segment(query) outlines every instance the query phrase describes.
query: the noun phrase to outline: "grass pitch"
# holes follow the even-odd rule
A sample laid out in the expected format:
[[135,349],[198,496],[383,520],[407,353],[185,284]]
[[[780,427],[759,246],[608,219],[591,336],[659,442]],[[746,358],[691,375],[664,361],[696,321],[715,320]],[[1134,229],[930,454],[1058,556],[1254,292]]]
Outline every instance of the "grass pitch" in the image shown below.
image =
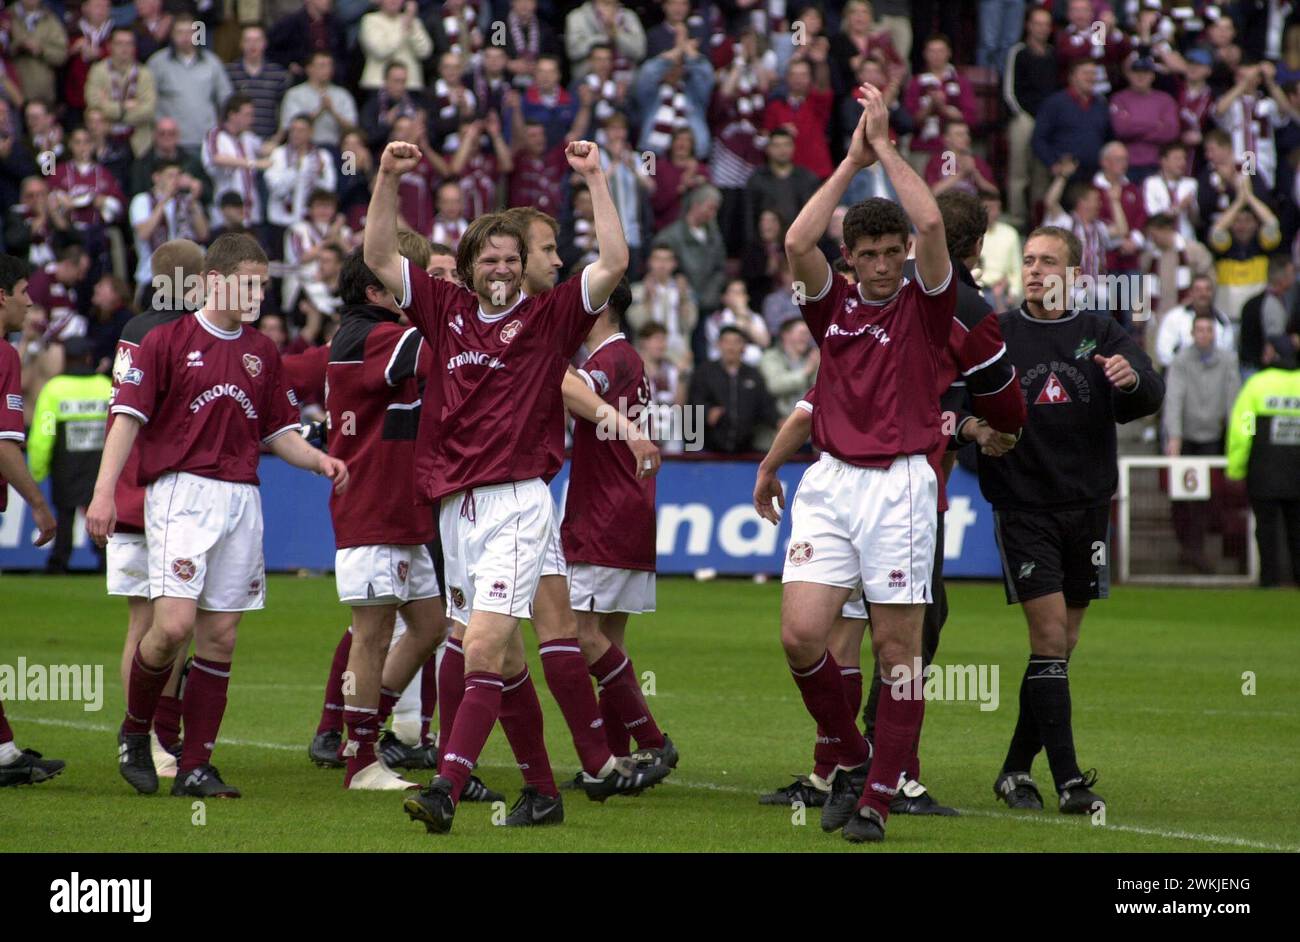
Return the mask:
[[[1104,826],[1054,812],[1012,813],[992,798],[992,786],[1017,716],[1017,694],[1028,646],[1020,609],[1005,606],[999,585],[949,583],[951,615],[941,643],[939,664],[997,665],[1000,683],[997,710],[981,711],[977,702],[933,702],[927,706],[922,779],[943,802],[962,809],[962,818],[893,818],[880,849],[855,848],[818,828],[818,811],[810,809],[803,824],[791,810],[756,804],[760,794],[809,769],[813,729],[787,672],[778,641],[780,585],[730,581],[701,584],[679,578],[659,581],[659,613],[631,619],[629,645],[638,673],[654,672],[655,695],[649,699],[661,725],[678,742],[682,767],[665,784],[638,798],[614,798],[602,806],[565,791],[566,824],[530,832],[494,827],[489,805],[462,805],[450,837],[433,837],[403,814],[397,793],[347,793],[341,788],[342,771],[320,770],[308,763],[306,745],[311,741],[330,657],[348,614],[337,602],[332,578],[271,577],[267,610],[245,617],[235,658],[230,700],[214,760],[227,780],[244,790],[245,798],[208,804],[200,826],[191,802],[166,795],[136,796],[117,774],[115,735],[124,704],[117,672],[126,614],[122,601],[104,597],[102,578],[5,576],[0,580],[0,664],[103,664],[106,691],[101,712],[84,712],[82,703],[7,701],[18,744],[67,760],[68,770],[48,784],[0,791],[0,851],[1300,851],[1300,819],[1295,816],[1296,743],[1300,742],[1300,621],[1293,592],[1119,588],[1112,599],[1093,605],[1071,670],[1076,739],[1082,767],[1097,766],[1098,790],[1110,802]],[[578,763],[558,710],[532,657],[533,673],[546,713],[547,742],[557,777],[573,775]],[[499,727],[488,742],[479,774],[513,802],[521,782]],[[1046,758],[1041,754],[1033,772],[1051,800]]]

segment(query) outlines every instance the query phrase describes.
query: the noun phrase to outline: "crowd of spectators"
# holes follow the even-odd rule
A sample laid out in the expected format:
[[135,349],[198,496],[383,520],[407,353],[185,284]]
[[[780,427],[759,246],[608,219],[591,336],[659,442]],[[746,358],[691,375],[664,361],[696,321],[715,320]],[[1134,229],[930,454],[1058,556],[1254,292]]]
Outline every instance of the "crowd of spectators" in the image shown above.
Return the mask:
[[[1187,390],[1263,367],[1300,341],[1300,300],[1293,261],[1300,252],[1300,5],[1280,0],[978,0],[825,0],[376,0],[19,0],[0,12],[0,195],[4,201],[3,249],[31,262],[33,309],[20,340],[29,404],[45,380],[61,371],[62,341],[87,336],[99,371],[110,371],[116,331],[151,298],[150,251],[170,237],[206,241],[241,228],[257,234],[275,263],[260,325],[287,352],[327,343],[339,317],[338,265],[360,241],[379,152],[392,139],[417,144],[425,158],[400,184],[401,224],[453,250],[472,218],[503,207],[533,205],[560,220],[560,254],[570,274],[595,255],[590,196],[566,170],[564,144],[579,138],[597,141],[632,253],[633,302],[625,329],[644,355],[657,405],[701,407],[706,449],[727,452],[758,450],[816,377],[818,353],[800,319],[782,246],[786,228],[842,155],[861,108],[851,92],[862,81],[882,89],[900,148],[937,193],[958,187],[983,198],[991,219],[975,278],[999,311],[1020,303],[1019,252],[1024,233],[1043,222],[1070,227],[1085,246],[1083,273],[1144,276],[1147,297],[1120,310],[1113,297],[1097,309],[1122,320]],[[1207,436],[1201,416],[1175,414],[1169,407],[1161,440],[1171,454]],[[877,167],[855,179],[845,203],[893,192]],[[1210,400],[1192,391],[1169,401],[1204,410]],[[841,208],[822,247],[836,259]]]

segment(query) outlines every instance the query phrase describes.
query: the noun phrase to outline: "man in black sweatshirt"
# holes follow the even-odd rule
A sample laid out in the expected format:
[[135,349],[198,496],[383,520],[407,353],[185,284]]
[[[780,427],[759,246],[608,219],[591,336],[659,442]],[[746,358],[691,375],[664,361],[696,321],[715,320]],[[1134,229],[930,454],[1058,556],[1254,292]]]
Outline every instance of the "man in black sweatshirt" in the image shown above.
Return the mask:
[[1081,244],[1071,232],[1052,226],[1031,231],[1023,255],[1024,304],[999,316],[1001,331],[1024,393],[1028,416],[1019,441],[994,443],[983,448],[979,463],[980,488],[995,510],[995,533],[1002,559],[1008,604],[1021,604],[1028,624],[1031,652],[1019,695],[1019,718],[994,794],[1013,808],[1042,809],[1042,799],[1030,775],[1033,758],[1045,747],[1063,813],[1088,814],[1105,805],[1091,789],[1097,775],[1080,771],[1074,748],[1067,668],[1089,601],[1107,596],[1109,505],[1117,484],[1116,425],[1158,412],[1165,386],[1145,354],[1114,319],[1069,309],[1065,270],[1081,262]]

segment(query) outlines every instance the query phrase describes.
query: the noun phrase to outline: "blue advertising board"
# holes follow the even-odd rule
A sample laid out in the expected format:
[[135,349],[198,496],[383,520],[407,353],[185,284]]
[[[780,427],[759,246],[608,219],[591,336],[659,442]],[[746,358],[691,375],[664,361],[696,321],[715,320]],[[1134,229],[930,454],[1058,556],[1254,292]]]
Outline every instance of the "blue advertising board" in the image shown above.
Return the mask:
[[[721,575],[780,574],[789,534],[788,517],[775,527],[759,518],[751,502],[757,462],[714,460],[667,460],[657,478],[658,570],[661,574],[687,574],[709,568]],[[264,457],[261,463],[262,497],[265,519],[265,557],[268,571],[331,570],[334,562],[333,534],[327,509],[329,482],[292,468],[275,457]],[[993,535],[991,509],[979,493],[977,478],[957,465],[948,484],[949,505],[945,531],[945,576],[999,578],[999,559]],[[0,570],[42,569],[49,551],[31,546],[33,523],[25,504],[11,488],[8,511],[0,519]],[[71,563],[73,569],[93,569],[95,558],[80,522]],[[791,463],[779,473],[787,494],[791,496],[808,464]],[[558,502],[565,500],[568,464],[550,485]]]

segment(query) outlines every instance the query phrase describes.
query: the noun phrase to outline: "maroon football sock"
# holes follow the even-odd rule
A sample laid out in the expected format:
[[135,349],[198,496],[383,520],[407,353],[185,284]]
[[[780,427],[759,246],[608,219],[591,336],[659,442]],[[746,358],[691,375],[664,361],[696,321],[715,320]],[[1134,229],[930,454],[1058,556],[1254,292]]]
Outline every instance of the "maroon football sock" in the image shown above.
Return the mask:
[[549,641],[541,644],[539,650],[546,681],[565,718],[584,771],[593,776],[599,775],[613,757],[603,731],[604,724],[577,637]]
[[443,753],[438,774],[453,783],[452,800],[457,802],[473,771],[483,747],[500,713],[503,682],[499,674],[487,672],[470,672],[464,676],[464,692],[456,714],[456,720],[443,747]]
[[163,695],[159,699],[155,712],[153,723],[153,728],[161,745],[169,751],[181,742],[181,729],[183,705],[180,697]]
[[213,661],[195,655],[183,700],[183,720],[185,736],[177,774],[181,776],[198,767],[209,763],[227,703],[231,663]]
[[923,711],[923,678],[919,677],[895,682],[882,677],[882,687],[877,708],[875,749],[869,778],[857,807],[870,806],[884,818],[888,818],[890,802],[896,794],[900,777],[913,754],[913,748]]
[[612,754],[616,756],[629,755],[632,751],[632,738],[625,728],[613,698],[606,696],[598,688],[598,704],[600,709],[606,741]]
[[925,702],[922,698],[920,702],[920,717],[918,721],[912,749],[912,755],[906,769],[908,778],[916,781],[920,780],[919,744],[923,727],[925,710]]
[[0,701],[0,744],[12,742],[14,737],[12,730],[5,716],[2,701]]
[[[609,727],[609,713],[605,705],[608,700],[618,724],[625,732],[635,736],[638,746],[644,749],[658,749],[664,746],[664,737],[652,715],[637,681],[637,675],[630,659],[618,646],[611,644],[603,656],[588,669],[598,684],[601,713],[606,725],[606,738],[612,751],[615,738]],[[615,755],[626,755],[629,753],[615,751]]]
[[438,704],[438,666],[435,652],[426,662],[421,669],[420,694],[421,703],[420,710],[420,744],[427,744],[429,740],[429,733],[433,717]]
[[325,690],[324,702],[320,721],[317,730],[317,735],[327,732],[341,732],[343,728],[344,697],[342,692],[343,674],[347,668],[352,640],[352,631],[350,626],[343,634],[334,652]]
[[157,668],[145,663],[138,645],[131,664],[127,697],[127,710],[121,729],[124,734],[146,734],[150,731],[162,692],[173,669],[173,658]]
[[345,748],[346,764],[344,787],[348,786],[355,775],[363,769],[377,761],[376,744],[380,728],[377,709],[346,707],[344,711],[344,717],[347,733],[347,744]]
[[504,681],[499,719],[526,785],[533,786],[540,794],[550,797],[559,796],[544,741],[542,710],[530,675],[526,667],[521,673]]
[[392,713],[395,705],[401,697],[401,692],[381,687],[379,705],[376,717],[378,730],[382,730]]
[[805,668],[797,668],[791,665],[791,671],[809,713],[825,733],[828,750],[827,754],[836,764],[855,768],[867,760],[868,754],[866,743],[856,726],[854,714],[850,709],[845,696],[843,680],[838,666],[828,650],[816,663]]
[[[814,754],[814,774],[823,780],[828,779],[835,767],[834,750],[829,738],[819,725],[816,731]],[[863,684],[861,671],[858,666],[840,667],[845,699],[852,716],[856,717],[861,704]]]
[[463,648],[460,641],[450,637],[446,643],[439,672],[438,686],[439,753],[445,751],[455,720],[458,709],[464,695],[465,681],[464,667],[465,663]]

